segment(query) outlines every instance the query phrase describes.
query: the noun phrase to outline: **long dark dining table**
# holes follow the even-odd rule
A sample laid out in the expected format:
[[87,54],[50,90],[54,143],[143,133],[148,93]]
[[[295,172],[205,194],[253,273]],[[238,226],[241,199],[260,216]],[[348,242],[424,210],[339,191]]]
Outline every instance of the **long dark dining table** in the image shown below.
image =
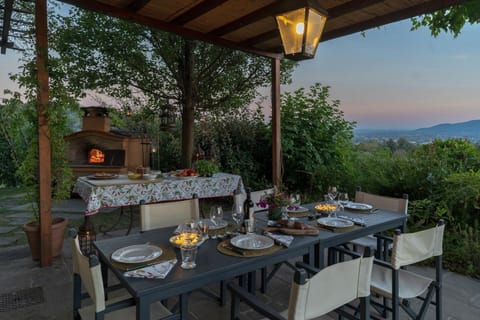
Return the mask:
[[[180,254],[179,249],[175,249],[178,261],[179,261],[165,279],[158,280],[124,277],[123,271],[115,268],[110,259],[112,253],[119,248],[137,244],[152,243],[167,245],[172,234],[174,228],[163,228],[118,238],[96,241],[95,246],[98,251],[100,259],[104,267],[110,269],[118,278],[123,285],[136,300],[136,311],[137,319],[149,319],[150,313],[150,303],[176,296],[183,296],[196,289],[202,288],[213,283],[234,278],[265,267],[303,256],[305,261],[320,267],[324,266],[323,254],[324,250],[332,246],[339,245],[362,236],[395,228],[404,228],[406,216],[392,212],[380,210],[376,214],[363,215],[367,226],[352,229],[346,232],[334,232],[321,229],[318,236],[297,236],[288,248],[284,248],[271,254],[258,257],[237,257],[225,255],[217,251],[218,240],[210,239],[200,246],[197,258],[197,268],[190,270],[185,270],[180,267]],[[265,212],[257,213],[257,231],[267,224]],[[183,319],[187,318],[186,305],[184,302],[181,314]],[[345,211],[343,214],[354,217],[359,213]],[[313,209],[314,204],[304,206]]]

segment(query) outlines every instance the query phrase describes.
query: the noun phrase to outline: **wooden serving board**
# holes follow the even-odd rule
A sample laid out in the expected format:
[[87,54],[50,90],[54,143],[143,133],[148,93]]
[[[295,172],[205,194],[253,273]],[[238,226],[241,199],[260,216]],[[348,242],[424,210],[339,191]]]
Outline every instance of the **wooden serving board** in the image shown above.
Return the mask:
[[319,234],[319,230],[316,228],[309,226],[309,228],[307,229],[298,229],[279,227],[267,227],[263,228],[264,233],[265,232],[278,232],[289,235],[310,235],[314,236]]

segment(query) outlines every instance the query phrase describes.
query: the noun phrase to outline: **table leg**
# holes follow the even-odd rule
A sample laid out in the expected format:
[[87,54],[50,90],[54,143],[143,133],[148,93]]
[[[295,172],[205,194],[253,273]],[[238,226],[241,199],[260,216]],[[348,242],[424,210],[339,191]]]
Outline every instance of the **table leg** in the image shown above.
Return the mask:
[[139,320],[146,320],[150,319],[150,304],[137,298],[136,301],[136,319]]

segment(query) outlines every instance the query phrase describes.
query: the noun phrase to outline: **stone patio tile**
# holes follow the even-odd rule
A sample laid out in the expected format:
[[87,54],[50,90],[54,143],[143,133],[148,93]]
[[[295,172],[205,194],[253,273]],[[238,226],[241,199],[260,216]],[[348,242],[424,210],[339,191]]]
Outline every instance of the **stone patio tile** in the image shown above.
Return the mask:
[[15,227],[8,227],[0,226],[0,234],[3,234],[8,233],[17,228]]
[[0,237],[0,246],[4,246],[11,245],[15,244],[17,242],[17,238],[15,237]]

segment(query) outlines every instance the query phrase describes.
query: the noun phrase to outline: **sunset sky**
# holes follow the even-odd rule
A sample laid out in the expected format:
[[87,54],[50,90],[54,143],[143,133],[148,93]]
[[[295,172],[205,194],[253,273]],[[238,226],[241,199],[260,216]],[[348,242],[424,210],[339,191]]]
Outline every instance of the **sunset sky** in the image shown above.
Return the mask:
[[[367,31],[364,37],[358,34],[320,43],[315,59],[301,62],[299,67],[295,70],[292,86],[282,87],[282,92],[295,90],[300,87],[307,88],[316,82],[331,86],[331,98],[340,100],[340,105],[347,119],[357,121],[357,128],[419,128],[447,122],[460,122],[473,119],[480,119],[480,25],[466,26],[457,38],[449,34],[442,34],[436,38],[432,37],[427,29],[410,31],[411,23],[407,20]],[[19,53],[9,50],[6,55],[0,55],[0,89],[16,89],[15,84],[8,79],[8,72],[17,72]]]

